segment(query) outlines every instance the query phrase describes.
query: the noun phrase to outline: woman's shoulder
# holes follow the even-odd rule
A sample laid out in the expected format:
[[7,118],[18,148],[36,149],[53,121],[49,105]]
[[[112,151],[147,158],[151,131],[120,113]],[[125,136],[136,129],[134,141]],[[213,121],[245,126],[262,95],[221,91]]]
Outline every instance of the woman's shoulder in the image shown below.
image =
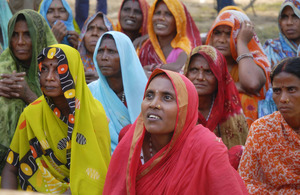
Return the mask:
[[28,105],[24,110],[24,114],[26,115],[27,114],[32,115],[36,112],[41,110],[42,108],[42,103],[45,99],[43,95],[42,95],[33,102]]

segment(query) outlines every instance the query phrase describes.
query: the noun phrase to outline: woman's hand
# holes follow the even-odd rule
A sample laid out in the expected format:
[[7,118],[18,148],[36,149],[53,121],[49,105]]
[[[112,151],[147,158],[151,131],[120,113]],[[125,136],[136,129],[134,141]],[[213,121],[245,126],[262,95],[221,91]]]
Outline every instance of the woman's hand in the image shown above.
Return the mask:
[[1,76],[2,78],[0,81],[0,96],[2,96],[8,98],[17,98],[21,99],[27,104],[29,104],[34,101],[37,97],[35,93],[33,93],[25,79],[26,73],[24,72],[17,73],[14,70],[12,74],[4,74]]
[[76,31],[68,31],[68,40],[72,46],[76,49],[78,48],[79,35],[78,34]]
[[245,21],[241,24],[241,28],[238,34],[237,38],[237,42],[241,42],[243,43],[247,46],[249,42],[250,42],[254,35],[254,26],[252,22],[250,21]]
[[64,23],[60,21],[58,21],[53,25],[52,29],[51,29],[54,35],[55,36],[58,43],[61,43],[63,39],[68,33],[67,29]]

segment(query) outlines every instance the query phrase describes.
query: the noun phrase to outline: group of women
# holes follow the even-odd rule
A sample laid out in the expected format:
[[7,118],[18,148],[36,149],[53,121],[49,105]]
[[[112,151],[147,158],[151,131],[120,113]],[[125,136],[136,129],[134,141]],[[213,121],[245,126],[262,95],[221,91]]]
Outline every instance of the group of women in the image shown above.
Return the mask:
[[[8,46],[0,56],[0,101],[2,112],[0,123],[1,138],[0,151],[2,178],[2,188],[52,193],[77,194],[216,194],[298,193],[300,188],[299,160],[300,138],[300,58],[296,57],[300,38],[299,28],[294,27],[300,24],[300,0],[286,0],[282,5],[278,19],[280,31],[279,39],[267,41],[263,48],[254,30],[254,25],[243,11],[236,7],[227,7],[220,12],[207,35],[206,45],[201,45],[200,33],[184,4],[176,0],[156,0],[150,8],[145,0],[124,0],[119,11],[119,21],[116,27],[101,11],[87,19],[80,33],[67,2],[63,0],[41,1],[39,13],[31,10],[24,10],[15,14],[8,23]],[[278,111],[257,120],[258,101],[263,100],[272,83],[273,95]]]

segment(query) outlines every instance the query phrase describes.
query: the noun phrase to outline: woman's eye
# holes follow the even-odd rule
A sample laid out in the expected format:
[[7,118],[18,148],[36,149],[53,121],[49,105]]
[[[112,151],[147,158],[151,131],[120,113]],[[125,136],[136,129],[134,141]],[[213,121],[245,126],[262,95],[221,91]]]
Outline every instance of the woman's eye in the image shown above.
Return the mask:
[[212,74],[212,71],[210,70],[205,70],[205,73],[210,74]]
[[172,100],[174,98],[170,95],[165,95],[164,98],[166,100]]
[[213,32],[214,35],[219,35],[220,33],[221,32],[216,30],[214,31]]
[[276,94],[280,93],[280,89],[278,88],[273,88],[273,93],[277,93]]
[[291,92],[295,92],[296,90],[296,88],[295,87],[292,87],[288,88],[288,91]]
[[145,98],[150,99],[153,97],[153,93],[146,93]]

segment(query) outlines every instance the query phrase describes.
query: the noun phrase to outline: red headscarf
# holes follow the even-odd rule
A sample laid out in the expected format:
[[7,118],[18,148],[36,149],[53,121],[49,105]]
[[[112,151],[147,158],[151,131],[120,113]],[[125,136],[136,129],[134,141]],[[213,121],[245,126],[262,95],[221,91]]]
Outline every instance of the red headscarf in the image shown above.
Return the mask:
[[230,165],[226,147],[216,136],[207,129],[201,125],[196,125],[198,118],[198,96],[194,86],[186,77],[177,73],[171,71],[156,69],[149,78],[148,86],[152,78],[159,74],[164,73],[171,81],[175,90],[178,110],[174,133],[171,141],[150,159],[149,161],[142,165],[140,159],[141,150],[146,130],[144,125],[142,116],[140,115],[120,142],[113,154],[106,180],[104,194],[216,194],[221,193],[226,194],[246,194],[246,189],[243,182],[238,174]]

